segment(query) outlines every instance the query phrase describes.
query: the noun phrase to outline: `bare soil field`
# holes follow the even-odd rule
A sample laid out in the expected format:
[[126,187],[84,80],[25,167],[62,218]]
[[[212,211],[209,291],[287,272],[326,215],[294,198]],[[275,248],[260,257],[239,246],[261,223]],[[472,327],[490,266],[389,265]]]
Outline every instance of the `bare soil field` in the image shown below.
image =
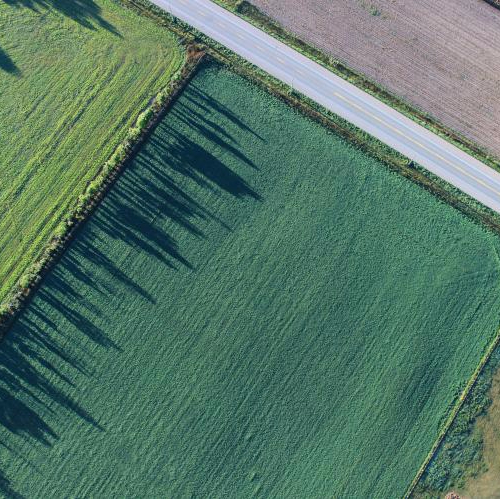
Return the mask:
[[500,11],[482,0],[420,0],[414,3],[403,0],[307,0],[250,0],[253,4],[299,37],[323,50],[353,69],[361,73],[418,108],[426,112],[446,126],[474,141],[495,155],[500,156],[500,27]]

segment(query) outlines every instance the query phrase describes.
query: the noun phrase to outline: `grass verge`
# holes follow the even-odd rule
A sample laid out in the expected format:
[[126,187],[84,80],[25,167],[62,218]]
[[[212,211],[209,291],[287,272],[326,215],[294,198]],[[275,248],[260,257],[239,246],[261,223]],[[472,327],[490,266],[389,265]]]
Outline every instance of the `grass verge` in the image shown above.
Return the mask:
[[[188,42],[202,44],[211,57],[264,88],[304,114],[334,131],[377,159],[383,162],[391,169],[412,180],[422,187],[453,206],[471,219],[500,235],[500,215],[479,203],[472,198],[426,170],[418,166],[410,168],[407,158],[392,149],[382,142],[359,129],[337,115],[326,110],[310,99],[256,67],[185,23],[152,4],[147,0],[121,0],[121,2],[169,29]],[[232,4],[239,5],[239,1]]]

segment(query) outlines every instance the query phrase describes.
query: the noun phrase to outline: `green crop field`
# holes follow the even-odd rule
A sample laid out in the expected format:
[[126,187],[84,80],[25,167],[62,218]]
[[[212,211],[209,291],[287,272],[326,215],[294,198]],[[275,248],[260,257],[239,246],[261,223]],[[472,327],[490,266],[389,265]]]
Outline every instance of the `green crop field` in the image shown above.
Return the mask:
[[118,144],[124,139],[127,129],[150,98],[162,88],[183,63],[184,54],[176,39],[167,31],[127,10],[112,0],[0,0],[0,303],[47,243],[56,226]]
[[497,330],[500,315],[499,240],[430,195],[245,80],[217,66],[207,66],[196,76],[49,276],[0,347],[0,459],[4,491],[30,497],[183,497],[392,498],[403,494],[430,449],[459,388],[466,383]]

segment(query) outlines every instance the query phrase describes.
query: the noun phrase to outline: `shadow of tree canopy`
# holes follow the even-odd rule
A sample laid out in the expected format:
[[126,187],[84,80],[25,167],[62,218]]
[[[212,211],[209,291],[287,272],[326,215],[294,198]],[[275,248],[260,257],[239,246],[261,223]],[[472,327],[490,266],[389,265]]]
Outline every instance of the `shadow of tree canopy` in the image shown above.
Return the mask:
[[19,70],[14,62],[6,52],[0,47],[0,70],[16,75],[20,73],[20,71]]
[[7,497],[11,499],[21,499],[24,497],[23,496],[14,490],[10,481],[6,478],[4,474],[0,471],[0,493],[5,497]]
[[[261,201],[260,195],[252,189],[244,179],[230,168],[211,151],[217,148],[233,156],[241,163],[254,169],[259,169],[238,147],[237,140],[228,134],[211,116],[223,113],[244,131],[262,140],[259,136],[238,119],[230,110],[226,109],[212,97],[200,92],[192,81],[169,112],[169,117],[161,122],[119,180],[119,185],[108,193],[103,209],[99,210],[92,219],[92,224],[111,238],[120,240],[132,248],[137,248],[155,257],[162,263],[174,269],[180,264],[193,270],[192,265],[182,253],[173,234],[155,223],[158,218],[167,219],[177,226],[200,238],[204,237],[202,226],[205,220],[214,219],[228,230],[231,229],[217,218],[207,205],[193,196],[191,188],[182,186],[190,182],[208,190],[219,190],[237,198],[249,197]],[[203,140],[195,141],[177,129],[175,122],[187,125]],[[112,265],[101,253],[95,257],[106,266]],[[144,296],[144,290],[135,290]]]
[[[255,171],[259,169],[238,147],[237,139],[220,126],[217,115],[223,115],[244,133],[251,134],[255,140],[263,140],[229,110],[208,95],[202,93],[192,82],[188,87],[123,173],[90,220],[82,227],[59,262],[45,278],[42,285],[0,345],[0,426],[28,446],[31,439],[50,447],[60,437],[55,421],[56,415],[69,413],[100,431],[106,431],[80,401],[71,395],[82,376],[93,381],[91,345],[108,351],[110,355],[119,355],[121,347],[110,338],[114,326],[105,322],[109,298],[119,292],[138,296],[150,303],[157,303],[153,292],[139,283],[131,270],[129,259],[136,253],[145,253],[160,266],[164,266],[174,272],[181,266],[195,271],[195,267],[184,253],[178,238],[179,231],[186,232],[198,239],[205,239],[204,226],[208,221],[218,224],[228,232],[232,229],[212,211],[205,191],[215,191],[235,199],[249,198],[259,201],[262,197],[221,158],[232,157],[241,165]],[[120,262],[110,257],[107,250],[110,244],[119,244]],[[9,491],[10,484],[0,476],[0,491]],[[181,133],[177,128],[181,122],[195,133]],[[10,438],[6,437],[0,445],[13,445]]]
[[103,18],[101,12],[101,7],[93,0],[1,0],[6,4],[15,7],[22,7],[31,9],[38,12],[40,8],[49,10],[53,9],[83,26],[90,29],[96,29],[95,24],[118,36],[121,36],[114,26]]
[[[54,10],[73,20],[86,28],[96,30],[96,25],[121,38],[121,35],[116,28],[102,17],[101,8],[94,0],[0,0],[2,3],[18,8],[28,8],[37,12],[41,9],[50,10]],[[0,47],[0,71],[4,71],[16,75],[20,74],[19,69],[7,52]]]

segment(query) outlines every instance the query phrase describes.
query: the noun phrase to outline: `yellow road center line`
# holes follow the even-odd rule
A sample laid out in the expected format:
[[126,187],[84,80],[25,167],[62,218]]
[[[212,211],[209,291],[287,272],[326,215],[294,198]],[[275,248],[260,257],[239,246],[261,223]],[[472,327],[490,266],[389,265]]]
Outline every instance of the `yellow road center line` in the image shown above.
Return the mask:
[[482,185],[495,194],[500,195],[500,191],[495,189],[485,182],[472,174],[462,167],[452,162],[446,158],[435,152],[398,129],[391,125],[372,113],[368,111],[351,100],[343,96],[337,92],[334,92],[334,95],[359,110],[363,113],[369,116],[394,132],[405,138],[414,144],[428,152],[454,168],[460,171],[465,175]]

